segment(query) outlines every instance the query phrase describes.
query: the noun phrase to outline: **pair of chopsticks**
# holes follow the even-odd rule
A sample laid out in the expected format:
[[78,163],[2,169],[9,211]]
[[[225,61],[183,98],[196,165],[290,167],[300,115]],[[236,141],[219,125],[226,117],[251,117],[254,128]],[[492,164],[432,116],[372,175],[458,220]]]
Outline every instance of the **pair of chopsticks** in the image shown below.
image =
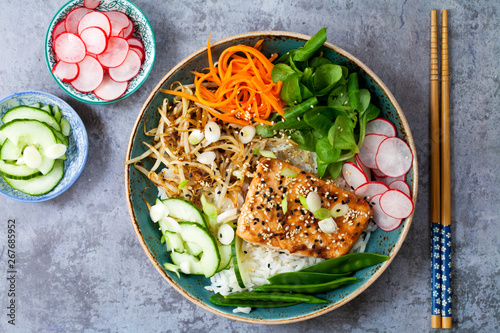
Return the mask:
[[431,137],[431,226],[432,266],[431,270],[432,290],[432,311],[431,324],[432,328],[452,328],[451,287],[451,211],[450,160],[449,106],[448,20],[447,10],[443,10],[442,15],[441,77],[441,125],[440,121],[439,98],[438,49],[437,15],[436,10],[431,10],[431,60],[430,65],[431,69],[430,84],[431,95],[430,99]]

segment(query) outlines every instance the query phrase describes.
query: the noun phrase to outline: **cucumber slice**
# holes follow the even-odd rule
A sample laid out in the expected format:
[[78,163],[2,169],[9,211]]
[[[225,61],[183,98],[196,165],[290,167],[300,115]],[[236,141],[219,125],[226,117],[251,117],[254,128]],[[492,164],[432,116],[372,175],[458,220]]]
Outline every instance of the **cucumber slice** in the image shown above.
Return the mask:
[[219,242],[217,242],[218,247],[221,259],[218,269],[218,272],[228,268],[232,258],[232,245],[223,245]]
[[4,180],[13,188],[30,195],[40,195],[45,194],[49,192],[56,187],[62,178],[64,174],[64,162],[61,160],[57,160],[54,165],[54,168],[48,174],[30,179],[26,180],[11,179],[4,175]]
[[0,173],[3,173],[7,177],[11,179],[20,179],[24,180],[34,178],[42,175],[40,171],[36,169],[32,169],[23,164],[17,165],[14,163],[7,163],[0,159]]
[[65,118],[61,118],[60,123],[61,127],[61,131],[64,137],[65,136],[68,137],[71,130],[71,127],[69,121]]
[[201,265],[200,260],[193,256],[186,253],[182,253],[172,252],[171,255],[171,259],[174,264],[180,267],[180,269],[183,273],[188,274],[200,275],[204,275]]
[[234,269],[236,277],[238,284],[241,288],[246,288],[247,285],[249,285],[249,279],[248,272],[243,262],[244,255],[241,250],[242,239],[236,235],[235,239],[232,245],[232,252]]
[[32,104],[32,107],[40,109],[42,106],[42,104],[38,102],[39,103],[35,103],[33,106]]
[[184,242],[184,248],[185,248],[187,253],[194,256],[199,256],[203,251],[201,247],[195,243],[189,242]]
[[185,200],[177,198],[170,198],[161,201],[167,208],[169,212],[169,216],[173,217],[180,220],[190,222],[194,222],[206,228],[207,224],[205,220],[201,211],[193,204]]
[[16,161],[22,156],[23,152],[24,145],[14,145],[11,141],[7,139],[0,149],[0,159],[5,160],[3,161],[7,160]]
[[169,231],[165,231],[164,233],[165,239],[167,243],[168,248],[176,252],[180,253],[184,252],[184,244],[183,240],[180,235],[181,234],[171,232]]
[[52,129],[44,123],[37,120],[19,119],[14,119],[0,127],[0,130],[12,143],[16,145],[20,142],[25,143],[28,145],[35,145],[42,156],[41,164],[37,169],[44,175],[48,174],[54,166],[54,160],[45,157],[43,153],[45,149],[57,143],[57,140]]
[[0,130],[0,146],[4,144],[4,143],[7,139],[7,138]]
[[220,256],[216,242],[213,236],[208,231],[208,230],[196,223],[188,222],[182,222],[178,224],[182,227],[181,236],[185,242],[190,242],[195,243],[201,247],[203,251],[200,260],[200,264],[205,277],[209,278],[216,273],[220,263]]
[[54,134],[59,141],[67,146],[69,146],[69,142],[67,137],[66,137],[60,132],[53,130]]
[[40,107],[40,109],[51,115],[52,115],[52,110],[50,105],[44,105]]
[[60,108],[56,105],[55,104],[52,108],[52,113],[54,117],[57,121],[58,122],[60,122],[62,115]]
[[19,106],[14,108],[13,108],[6,112],[2,119],[3,123],[7,123],[15,119],[32,119],[40,121],[47,124],[55,130],[61,132],[61,127],[58,120],[50,114],[42,110],[26,106]]

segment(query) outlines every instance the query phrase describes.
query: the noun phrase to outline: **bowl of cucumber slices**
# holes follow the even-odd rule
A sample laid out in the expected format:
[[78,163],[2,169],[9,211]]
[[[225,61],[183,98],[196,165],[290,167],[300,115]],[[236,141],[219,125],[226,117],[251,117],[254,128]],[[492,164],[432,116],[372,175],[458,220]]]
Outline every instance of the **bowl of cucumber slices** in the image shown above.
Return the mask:
[[33,91],[15,93],[0,100],[0,194],[12,199],[25,202],[42,202],[56,197],[65,191],[74,183],[81,173],[84,167],[88,152],[88,139],[84,124],[76,112],[65,102],[59,98],[48,93]]

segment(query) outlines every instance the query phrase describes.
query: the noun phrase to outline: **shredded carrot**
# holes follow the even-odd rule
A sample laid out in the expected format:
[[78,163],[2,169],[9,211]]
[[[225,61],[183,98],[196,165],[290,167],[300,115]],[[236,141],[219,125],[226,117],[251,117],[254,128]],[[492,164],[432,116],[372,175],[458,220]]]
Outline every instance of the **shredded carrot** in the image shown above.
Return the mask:
[[[262,47],[263,40],[259,40],[254,47],[243,45],[235,45],[224,50],[220,56],[217,65],[213,63],[209,35],[208,42],[208,58],[209,66],[204,73],[194,72],[195,77],[194,81],[195,91],[194,95],[179,91],[161,89],[162,92],[182,97],[212,108],[209,112],[214,117],[227,122],[243,125],[263,123],[272,126],[272,122],[266,120],[274,111],[282,115],[284,103],[279,96],[282,85],[281,81],[274,83],[271,79],[272,63],[278,55],[274,53],[270,58],[266,58],[260,51]],[[215,83],[217,88],[206,88],[205,83]]]

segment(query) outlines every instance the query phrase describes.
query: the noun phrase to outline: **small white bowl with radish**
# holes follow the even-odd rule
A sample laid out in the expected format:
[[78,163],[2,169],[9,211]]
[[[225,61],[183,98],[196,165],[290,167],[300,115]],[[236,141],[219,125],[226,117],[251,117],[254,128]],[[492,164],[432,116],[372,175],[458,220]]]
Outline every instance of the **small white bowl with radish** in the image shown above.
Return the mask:
[[34,91],[26,91],[12,94],[0,100],[0,194],[12,199],[25,202],[40,202],[52,199],[63,193],[77,180],[85,165],[88,153],[88,140],[85,126],[76,112],[65,102],[57,97],[47,93]]
[[93,104],[108,104],[126,98],[138,89],[147,78],[153,66],[156,53],[156,47],[154,34],[150,24],[143,12],[134,4],[127,0],[72,0],[62,7],[51,21],[46,34],[45,52],[47,65],[54,79],[61,88],[72,97],[83,102]]

